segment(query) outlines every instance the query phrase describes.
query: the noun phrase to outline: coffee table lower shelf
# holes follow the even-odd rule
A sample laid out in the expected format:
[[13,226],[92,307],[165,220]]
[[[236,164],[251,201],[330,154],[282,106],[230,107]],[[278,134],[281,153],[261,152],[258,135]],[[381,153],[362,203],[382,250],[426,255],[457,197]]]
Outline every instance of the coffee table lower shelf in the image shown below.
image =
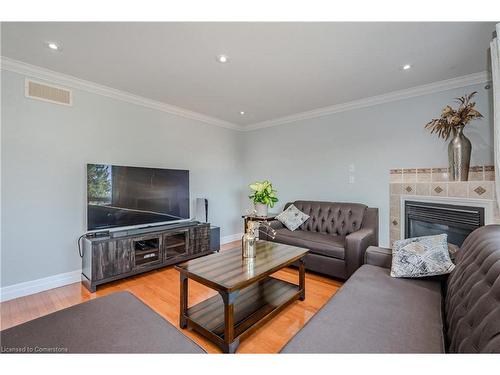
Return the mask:
[[[237,341],[271,318],[290,303],[300,298],[302,294],[299,286],[294,284],[271,277],[266,278],[239,291],[233,303],[234,307],[233,319],[234,325],[234,340]],[[225,326],[225,312],[223,299],[220,295],[216,295],[200,303],[189,308],[185,317],[188,326],[215,342],[224,350],[226,345],[224,336]]]

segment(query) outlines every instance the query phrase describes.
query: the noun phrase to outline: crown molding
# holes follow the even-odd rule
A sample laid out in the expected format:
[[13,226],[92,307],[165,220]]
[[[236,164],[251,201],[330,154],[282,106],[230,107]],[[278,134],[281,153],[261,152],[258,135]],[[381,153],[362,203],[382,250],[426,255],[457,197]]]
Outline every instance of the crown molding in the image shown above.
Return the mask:
[[174,115],[216,126],[234,130],[242,130],[241,126],[216,118],[168,104],[143,97],[88,81],[40,67],[2,56],[0,56],[0,63],[1,69],[47,81],[100,95],[164,112]]
[[488,72],[481,72],[427,84],[348,102],[320,108],[291,115],[244,126],[235,124],[209,116],[168,104],[143,97],[71,76],[2,56],[0,56],[0,65],[1,69],[63,85],[134,104],[189,119],[224,128],[245,132],[282,125],[294,122],[377,105],[453,89],[487,82],[491,80]]
[[252,124],[244,127],[243,131],[251,131],[271,127],[287,124],[293,122],[310,119],[346,111],[368,107],[391,102],[410,98],[458,88],[487,82],[491,80],[488,72],[481,72],[427,84],[370,97],[326,107],[324,107],[287,116]]

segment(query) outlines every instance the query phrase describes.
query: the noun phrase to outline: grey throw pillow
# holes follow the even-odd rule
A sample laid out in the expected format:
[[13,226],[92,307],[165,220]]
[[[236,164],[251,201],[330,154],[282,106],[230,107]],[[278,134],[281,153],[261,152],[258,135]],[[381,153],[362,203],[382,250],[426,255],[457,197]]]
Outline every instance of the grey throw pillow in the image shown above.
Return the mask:
[[450,273],[455,267],[450,258],[447,241],[447,234],[419,237],[395,241],[394,243],[392,255],[391,277],[402,277],[415,278],[445,274]]
[[299,210],[292,204],[285,210],[274,218],[278,220],[290,230],[293,231],[305,222],[310,216]]

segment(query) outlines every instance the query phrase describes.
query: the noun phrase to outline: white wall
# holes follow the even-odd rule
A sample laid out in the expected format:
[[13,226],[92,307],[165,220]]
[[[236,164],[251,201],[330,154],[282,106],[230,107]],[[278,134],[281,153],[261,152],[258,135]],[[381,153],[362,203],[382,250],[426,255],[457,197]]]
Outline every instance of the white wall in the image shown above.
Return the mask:
[[[280,202],[275,211],[279,211],[286,202],[301,199],[358,202],[379,208],[381,245],[387,245],[389,241],[388,219],[389,215],[389,168],[447,167],[447,144],[423,128],[426,123],[439,115],[442,108],[454,98],[473,91],[479,91],[476,99],[478,110],[486,117],[467,127],[465,133],[473,142],[472,165],[493,164],[493,138],[491,90],[485,90],[482,84],[349,111],[246,133],[245,163],[246,181],[269,178],[279,193]],[[349,164],[355,165],[355,184],[348,184]]]
[[245,187],[242,178],[240,149],[242,133],[171,115],[166,113],[79,90],[74,90],[74,106],[68,107],[24,98],[24,76],[7,71],[2,71],[2,224],[1,287],[80,269],[80,259],[77,253],[76,240],[86,229],[85,205],[86,163],[94,162],[127,165],[189,169],[191,197],[208,197],[210,204],[210,222],[221,226],[221,237],[241,232],[241,193]]

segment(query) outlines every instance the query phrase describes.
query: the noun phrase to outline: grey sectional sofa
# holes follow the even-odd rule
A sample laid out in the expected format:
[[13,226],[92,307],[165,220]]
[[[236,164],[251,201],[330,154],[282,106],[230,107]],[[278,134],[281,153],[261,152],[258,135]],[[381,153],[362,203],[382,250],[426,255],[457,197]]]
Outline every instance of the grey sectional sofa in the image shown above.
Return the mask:
[[330,300],[283,349],[284,353],[500,353],[500,225],[491,225],[478,229],[469,235],[456,256],[456,267],[447,278],[439,277],[423,279],[395,279],[390,276],[391,250],[371,246],[366,253],[366,264],[359,269]]
[[260,235],[261,239],[307,248],[311,251],[306,257],[306,269],[342,279],[346,279],[363,264],[364,254],[369,245],[378,246],[378,209],[368,207],[362,204],[354,203],[344,203],[309,201],[296,201],[285,204],[285,210],[293,203],[299,210],[311,217],[295,231],[289,231],[279,220],[270,221],[270,225],[276,232],[274,240],[266,230]]

